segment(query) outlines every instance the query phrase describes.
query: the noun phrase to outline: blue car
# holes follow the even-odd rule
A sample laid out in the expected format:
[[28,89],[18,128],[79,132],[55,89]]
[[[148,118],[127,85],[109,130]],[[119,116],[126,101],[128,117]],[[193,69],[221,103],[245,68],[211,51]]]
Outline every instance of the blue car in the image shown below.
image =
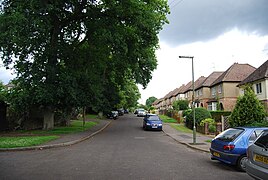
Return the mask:
[[238,127],[236,128],[230,128],[221,133],[214,138],[211,143],[211,147],[210,149],[211,155],[211,159],[214,160],[218,160],[225,163],[232,165],[236,165],[240,171],[245,171],[245,163],[247,159],[246,152],[249,145],[252,144],[255,139],[260,135],[263,130],[268,129],[268,128],[262,127],[264,128],[256,127]]
[[158,130],[162,131],[162,121],[159,117],[158,115],[154,114],[146,114],[143,120],[143,129],[146,130]]

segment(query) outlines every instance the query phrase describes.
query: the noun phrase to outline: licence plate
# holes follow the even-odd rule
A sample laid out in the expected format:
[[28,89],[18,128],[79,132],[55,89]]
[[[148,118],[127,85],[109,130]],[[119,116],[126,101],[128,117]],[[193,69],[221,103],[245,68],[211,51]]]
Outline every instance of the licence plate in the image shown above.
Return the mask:
[[268,164],[268,157],[263,156],[261,155],[255,154],[254,156],[254,160],[260,162],[265,163],[263,164]]
[[213,152],[213,155],[217,157],[220,157],[220,154],[216,152]]
[[155,124],[151,126],[153,127],[151,128],[155,128],[159,127]]

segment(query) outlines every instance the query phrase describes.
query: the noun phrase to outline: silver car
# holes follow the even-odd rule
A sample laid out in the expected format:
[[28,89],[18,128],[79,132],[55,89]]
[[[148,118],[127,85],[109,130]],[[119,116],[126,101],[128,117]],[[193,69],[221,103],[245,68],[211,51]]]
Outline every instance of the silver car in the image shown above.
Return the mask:
[[268,130],[266,130],[262,132],[262,134],[256,140],[253,144],[248,147],[247,153],[248,159],[246,163],[246,173],[255,179],[263,180],[267,180],[268,178]]

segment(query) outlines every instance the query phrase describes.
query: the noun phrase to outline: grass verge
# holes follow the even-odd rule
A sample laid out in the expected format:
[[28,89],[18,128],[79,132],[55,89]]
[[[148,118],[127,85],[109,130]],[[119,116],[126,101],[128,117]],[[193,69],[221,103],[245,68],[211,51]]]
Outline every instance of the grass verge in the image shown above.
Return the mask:
[[[6,148],[25,147],[34,146],[43,144],[49,141],[54,140],[60,137],[59,135],[74,133],[82,132],[88,129],[89,129],[97,124],[97,122],[93,122],[89,121],[85,122],[85,126],[83,128],[83,122],[78,120],[73,120],[75,121],[71,121],[71,125],[67,127],[56,127],[52,130],[46,130],[48,131],[42,130],[21,131],[16,132],[20,134],[20,136],[15,137],[16,134],[12,133],[11,132],[12,137],[8,136],[9,137],[0,137],[0,148]],[[25,134],[25,136],[22,135]]]
[[183,132],[187,133],[191,133],[194,132],[190,129],[184,126],[186,125],[182,124],[177,124],[173,123],[175,124],[170,124],[171,126],[172,127],[177,130]]
[[159,115],[159,116],[162,120],[163,122],[168,123],[177,123],[177,120],[176,120],[165,115]]
[[22,147],[26,147],[39,145],[47,142],[58,138],[60,136],[28,136],[24,137],[0,137],[0,148],[9,148]]

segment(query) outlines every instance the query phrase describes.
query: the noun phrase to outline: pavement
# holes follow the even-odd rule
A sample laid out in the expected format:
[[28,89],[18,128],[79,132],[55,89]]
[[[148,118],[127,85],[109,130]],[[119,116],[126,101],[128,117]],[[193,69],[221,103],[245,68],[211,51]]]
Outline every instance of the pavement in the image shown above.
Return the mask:
[[170,124],[168,123],[164,123],[163,126],[163,132],[170,137],[179,143],[183,144],[193,149],[209,153],[211,151],[209,150],[211,143],[209,142],[205,142],[208,140],[212,140],[215,136],[210,135],[206,135],[198,133],[196,133],[196,141],[194,145],[193,140],[193,134],[191,133],[187,133],[179,131],[170,126]]
[[[109,126],[113,121],[114,120],[99,120],[97,125],[93,127],[86,131],[80,133],[70,134],[60,136],[60,138],[38,146],[27,147],[13,148],[0,148],[0,152],[3,151],[14,151],[35,150],[39,150],[53,148],[59,147],[70,146],[83,141],[92,137],[101,132]],[[196,136],[196,142],[197,143],[193,144],[193,134],[189,133],[185,133],[177,130],[171,127],[169,123],[164,123],[163,126],[163,133],[170,137],[179,143],[183,144],[189,147],[200,151],[209,153],[210,143],[205,141],[210,140],[214,137],[197,133]]]

